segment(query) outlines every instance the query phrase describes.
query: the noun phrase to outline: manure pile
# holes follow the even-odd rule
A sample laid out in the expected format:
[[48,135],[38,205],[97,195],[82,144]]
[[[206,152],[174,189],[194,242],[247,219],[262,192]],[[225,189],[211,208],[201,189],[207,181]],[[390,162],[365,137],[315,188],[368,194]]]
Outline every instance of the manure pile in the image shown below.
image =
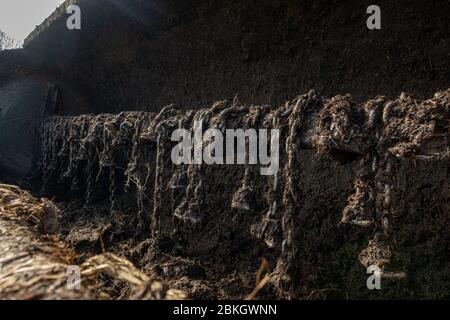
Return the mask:
[[[171,298],[181,299],[186,298],[185,294],[176,290],[169,290],[162,284],[156,281],[152,281],[128,261],[111,254],[106,254],[92,257],[79,266],[75,264],[75,253],[58,239],[60,211],[53,203],[45,199],[37,200],[28,193],[14,186],[6,185],[0,185],[0,280],[0,298],[5,299],[108,299],[112,298],[98,285],[97,278],[100,274],[105,273],[132,286],[135,290],[134,299],[159,299]],[[79,272],[78,277],[74,272]]]
[[[124,112],[117,114],[84,115],[76,117],[58,116],[47,118],[41,128],[41,158],[33,179],[39,182],[42,195],[53,196],[67,204],[76,203],[78,209],[70,213],[69,225],[75,221],[95,219],[96,209],[101,207],[111,221],[120,214],[127,230],[119,234],[112,230],[106,244],[107,250],[131,256],[135,263],[148,274],[168,281],[171,287],[186,290],[193,298],[243,298],[256,290],[253,296],[275,298],[376,297],[379,293],[366,288],[366,267],[377,266],[382,270],[383,297],[448,297],[448,267],[449,229],[450,89],[436,93],[430,100],[418,101],[405,93],[393,101],[382,95],[357,105],[349,95],[324,98],[311,91],[279,107],[241,105],[239,101],[221,101],[208,108],[188,111],[166,106],[160,113],[140,112]],[[193,130],[194,121],[203,121],[203,129],[280,129],[280,168],[276,176],[261,176],[257,165],[240,165],[173,164],[170,155],[175,142],[171,141],[171,133],[178,128]],[[36,264],[46,266],[59,250],[43,256]],[[35,241],[29,229],[17,229],[27,234],[26,242]],[[136,249],[131,253],[124,249],[125,243]],[[18,256],[26,249],[18,248]]]

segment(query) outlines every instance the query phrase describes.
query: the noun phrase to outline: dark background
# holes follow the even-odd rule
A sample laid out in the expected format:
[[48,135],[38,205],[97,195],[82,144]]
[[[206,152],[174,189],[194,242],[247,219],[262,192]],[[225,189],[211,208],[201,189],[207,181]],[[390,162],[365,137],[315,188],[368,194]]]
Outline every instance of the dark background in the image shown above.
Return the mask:
[[[359,102],[377,95],[398,96],[403,90],[424,99],[437,91],[450,87],[450,0],[426,1],[403,0],[399,1],[374,1],[348,0],[344,1],[302,0],[188,1],[93,0],[80,2],[82,13],[82,31],[68,31],[65,27],[66,16],[40,35],[26,47],[29,55],[48,71],[76,85],[89,101],[90,109],[94,111],[110,112],[122,110],[156,110],[172,102],[184,108],[205,107],[217,100],[234,98],[237,94],[242,103],[278,105],[312,88],[326,96],[349,93]],[[382,14],[382,30],[367,30],[367,7],[372,4],[380,5]]]

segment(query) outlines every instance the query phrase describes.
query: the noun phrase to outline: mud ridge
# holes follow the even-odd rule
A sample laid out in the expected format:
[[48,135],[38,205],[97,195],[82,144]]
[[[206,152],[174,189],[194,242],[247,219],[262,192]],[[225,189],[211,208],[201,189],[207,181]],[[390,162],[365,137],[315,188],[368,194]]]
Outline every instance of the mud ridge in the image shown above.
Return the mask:
[[[450,262],[443,257],[450,238],[444,230],[449,226],[449,155],[450,90],[437,92],[432,98],[420,102],[406,93],[393,100],[380,96],[357,105],[349,95],[323,98],[312,90],[277,108],[242,105],[238,100],[217,102],[210,107],[194,111],[181,110],[169,105],[159,113],[129,112],[71,117],[59,116],[47,118],[42,128],[42,158],[33,181],[42,181],[41,194],[54,196],[70,208],[66,210],[66,238],[83,253],[89,255],[98,250],[98,240],[104,237],[102,248],[125,254],[149,274],[164,279],[177,288],[188,289],[194,298],[243,298],[255,288],[255,272],[262,266],[268,280],[258,297],[297,298],[354,297],[361,298],[377,296],[365,289],[365,267],[378,266],[389,286],[383,293],[384,297],[443,297],[447,296],[445,270]],[[174,165],[169,155],[174,144],[170,139],[171,132],[177,128],[193,129],[194,121],[203,121],[203,129],[252,128],[280,129],[280,170],[276,176],[262,177],[255,165],[234,166],[206,165]],[[96,226],[73,229],[75,224]],[[426,249],[431,242],[437,245],[432,250]],[[262,279],[259,271],[256,284]],[[420,281],[428,277],[434,281]],[[432,269],[440,270],[430,275]]]

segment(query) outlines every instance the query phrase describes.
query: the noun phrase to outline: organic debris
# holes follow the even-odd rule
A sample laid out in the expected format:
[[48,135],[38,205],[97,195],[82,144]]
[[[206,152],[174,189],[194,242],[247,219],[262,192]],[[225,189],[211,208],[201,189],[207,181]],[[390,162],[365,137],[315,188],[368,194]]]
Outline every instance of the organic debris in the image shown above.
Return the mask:
[[[0,185],[0,295],[1,299],[110,299],[109,295],[102,291],[96,281],[99,275],[104,273],[131,286],[135,292],[136,298],[143,299],[185,299],[186,295],[178,290],[170,290],[162,283],[154,281],[137,269],[128,261],[109,253],[92,257],[79,266],[74,265],[75,253],[69,249],[55,236],[48,236],[49,232],[56,233],[54,219],[59,213],[59,209],[47,199],[37,200],[28,193],[16,187],[7,185]],[[77,269],[79,273],[77,278]]]
[[[42,155],[41,159],[42,193],[57,194],[67,202],[82,200],[86,211],[105,200],[109,202],[109,212],[127,212],[123,218],[136,224],[128,230],[135,239],[149,239],[149,250],[138,258],[147,257],[143,265],[157,263],[161,252],[167,252],[173,257],[178,255],[198,257],[206,269],[224,274],[225,257],[233,253],[248,270],[243,274],[250,274],[254,263],[237,252],[243,252],[242,244],[260,240],[252,252],[264,252],[276,268],[261,288],[268,294],[275,292],[277,297],[309,296],[308,288],[315,291],[316,276],[308,273],[310,263],[318,264],[311,255],[316,254],[312,231],[307,232],[303,224],[315,223],[311,230],[335,233],[343,225],[362,227],[360,232],[352,229],[353,237],[376,238],[379,245],[401,240],[402,220],[398,217],[409,214],[399,186],[404,181],[408,160],[436,167],[449,164],[450,152],[449,141],[450,89],[436,93],[433,98],[420,102],[405,94],[393,100],[380,96],[359,105],[353,102],[349,95],[326,99],[311,91],[277,108],[258,106],[243,106],[236,98],[232,103],[221,101],[208,108],[192,111],[179,110],[169,105],[158,114],[143,112],[123,112],[119,114],[82,115],[78,117],[56,116],[48,118],[42,126]],[[194,124],[202,121],[203,131],[212,128],[225,132],[226,128],[280,129],[280,171],[272,177],[257,177],[255,166],[248,163],[240,167],[199,164],[174,165],[170,159],[173,143],[170,138],[172,130],[184,128],[194,132]],[[353,177],[353,193],[347,195],[347,205],[342,205],[340,193],[329,200],[342,208],[339,225],[331,215],[327,223],[303,212],[315,212],[307,186],[303,183],[305,167],[312,167],[314,161],[334,166],[339,170],[345,170],[345,177]],[[375,250],[374,243],[370,242],[369,248],[359,256],[364,266],[369,262],[385,268],[401,249]],[[87,241],[94,243],[100,241],[104,251],[103,234],[112,227],[107,224],[86,230]],[[80,239],[80,229],[72,229],[67,239]],[[186,279],[170,282],[185,288]],[[224,193],[223,188],[236,190],[233,194]],[[351,186],[339,185],[340,190],[349,190]],[[135,204],[130,204],[129,197],[135,197]],[[323,244],[328,236],[321,234]],[[303,276],[305,287],[299,287]],[[339,242],[340,248],[345,247],[345,242]],[[223,242],[231,233],[234,237]],[[405,268],[404,263],[395,267]],[[328,192],[319,186],[317,190]]]

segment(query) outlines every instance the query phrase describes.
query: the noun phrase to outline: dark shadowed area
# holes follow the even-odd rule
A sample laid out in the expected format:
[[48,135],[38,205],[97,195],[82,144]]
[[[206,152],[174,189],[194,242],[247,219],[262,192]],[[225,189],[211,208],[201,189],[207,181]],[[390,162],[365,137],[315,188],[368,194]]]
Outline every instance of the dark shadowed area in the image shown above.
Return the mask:
[[[82,30],[67,30],[67,1],[25,40],[24,49],[0,51],[0,182],[8,181],[53,200],[61,215],[57,238],[73,250],[73,260],[80,265],[108,251],[132,262],[146,289],[147,277],[161,281],[195,299],[291,298],[308,299],[432,299],[449,297],[450,155],[450,1],[378,0],[382,13],[382,30],[368,30],[366,25],[368,1],[282,0],[76,0],[82,11]],[[261,176],[253,166],[173,165],[170,156],[170,132],[181,126],[192,131],[194,120],[203,120],[206,128],[263,128],[280,130],[280,170],[278,176]],[[136,287],[109,275],[101,275],[94,289],[114,299],[136,298]],[[373,264],[383,271],[383,290],[368,290],[366,269]],[[27,195],[31,204],[40,203]],[[1,191],[10,195],[10,186]]]

